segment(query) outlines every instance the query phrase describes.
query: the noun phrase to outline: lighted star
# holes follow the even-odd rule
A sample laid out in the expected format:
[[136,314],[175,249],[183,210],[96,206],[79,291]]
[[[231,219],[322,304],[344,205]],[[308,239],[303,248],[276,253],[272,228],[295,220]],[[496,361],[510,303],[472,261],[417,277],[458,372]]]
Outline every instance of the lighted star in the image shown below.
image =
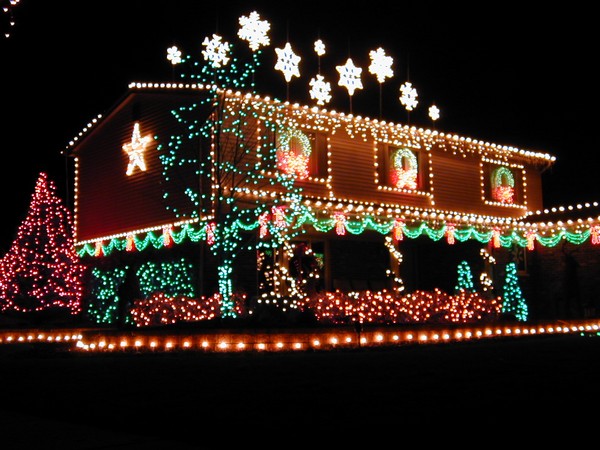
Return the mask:
[[309,84],[310,84],[311,88],[309,92],[312,99],[316,99],[318,105],[323,105],[331,100],[331,94],[330,96],[331,87],[330,83],[325,81],[323,76],[317,74],[316,78],[312,78]]
[[407,111],[411,111],[417,106],[418,102],[417,97],[418,95],[416,90],[410,82],[405,82],[400,88],[401,95],[399,98],[401,103]]
[[181,51],[175,46],[173,46],[167,49],[167,59],[174,65],[181,63],[182,60],[181,55]]
[[240,39],[248,41],[251,50],[254,51],[258,50],[262,46],[266,46],[271,43],[267,34],[270,28],[270,23],[265,20],[260,20],[260,15],[255,11],[250,14],[250,17],[244,16],[239,17],[239,23],[241,27],[238,32],[238,36]]
[[218,68],[227,64],[229,60],[228,54],[230,49],[230,44],[222,40],[221,36],[213,34],[211,39],[205,38],[202,44],[206,49],[202,51],[205,60],[209,61],[214,68]]
[[436,107],[438,106],[433,105],[429,108],[428,113],[429,111],[429,117],[434,121],[438,120],[440,116],[440,112],[439,108]]
[[315,41],[314,45],[314,49],[317,55],[320,56],[324,55],[325,53],[325,45],[322,40],[318,39],[320,40]]
[[129,155],[129,161],[126,173],[129,177],[132,173],[137,166],[141,171],[146,171],[146,166],[144,158],[144,153],[147,145],[153,138],[149,135],[141,137],[139,122],[136,122],[133,129],[131,142],[123,145],[123,150]]
[[278,48],[275,49],[278,58],[277,62],[275,66],[275,70],[280,70],[283,74],[287,82],[291,81],[292,76],[300,77],[298,66],[301,58],[294,53],[289,42],[288,41],[283,49]]
[[336,70],[340,73],[340,78],[338,84],[339,86],[346,87],[350,96],[354,95],[354,90],[363,88],[360,76],[363,68],[356,67],[351,59],[352,58],[348,58],[346,63],[342,66],[336,66]]
[[370,51],[369,55],[371,60],[371,63],[369,67],[369,73],[376,75],[377,79],[379,83],[383,83],[386,78],[390,78],[394,75],[391,66],[393,62],[393,58],[386,55],[384,50],[380,47],[375,51]]

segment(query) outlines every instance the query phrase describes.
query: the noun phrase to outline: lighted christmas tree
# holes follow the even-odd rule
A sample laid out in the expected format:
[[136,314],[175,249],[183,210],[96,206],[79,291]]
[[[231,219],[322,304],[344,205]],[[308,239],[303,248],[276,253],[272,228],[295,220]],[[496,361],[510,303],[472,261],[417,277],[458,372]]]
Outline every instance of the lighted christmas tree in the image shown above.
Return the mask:
[[72,225],[70,212],[55,193],[55,187],[44,172],[38,178],[31,200],[27,216],[18,229],[17,236],[7,253],[0,262],[0,308],[3,312],[10,311],[27,313],[48,310],[56,310],[67,311],[74,315],[80,312],[85,267],[81,264],[75,251],[72,233]]
[[457,273],[458,279],[457,284],[455,287],[456,292],[463,290],[470,292],[475,292],[472,273],[469,264],[465,261],[461,261],[457,268]]
[[[173,110],[173,115],[182,126],[182,133],[171,137],[166,146],[161,142],[158,147],[163,168],[166,205],[177,215],[191,206],[193,217],[202,223],[206,242],[217,261],[222,317],[235,317],[234,290],[232,278],[235,257],[243,250],[260,250],[266,248],[279,248],[300,232],[300,228],[295,225],[305,213],[300,190],[295,184],[297,174],[293,171],[281,170],[278,148],[283,145],[277,136],[292,136],[296,129],[295,119],[287,115],[284,103],[258,103],[244,95],[223,95],[229,89],[245,89],[248,93],[254,90],[254,74],[259,64],[260,46],[269,44],[266,33],[269,28],[268,22],[260,20],[258,14],[252,13],[249,18],[242,17],[239,36],[250,44],[251,59],[242,65],[232,53],[233,46],[217,34],[204,40],[203,65],[193,61],[190,57],[183,58],[183,65],[191,68],[191,73],[183,73],[182,77],[204,85],[208,95],[200,96],[194,106]],[[181,183],[185,171],[192,174],[187,184]],[[182,196],[186,201],[187,207],[178,210]],[[267,193],[275,191],[282,193],[274,196]]]
[[505,282],[503,286],[502,305],[501,313],[514,315],[517,320],[522,321],[526,321],[528,316],[528,310],[526,302],[522,295],[517,275],[517,268],[516,263],[511,262],[507,264],[506,269]]

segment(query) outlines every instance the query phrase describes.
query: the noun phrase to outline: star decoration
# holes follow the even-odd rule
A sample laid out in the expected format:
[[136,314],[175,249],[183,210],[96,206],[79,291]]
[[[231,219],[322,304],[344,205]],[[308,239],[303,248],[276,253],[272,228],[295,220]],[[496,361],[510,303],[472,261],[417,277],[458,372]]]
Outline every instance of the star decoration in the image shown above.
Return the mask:
[[318,39],[320,40],[315,41],[314,45],[314,49],[317,55],[320,56],[324,55],[325,53],[325,45],[322,40]]
[[174,65],[181,63],[182,60],[181,55],[181,51],[175,46],[173,46],[167,49],[167,59]]
[[434,105],[432,105],[429,109],[429,117],[434,121],[438,120],[440,116],[440,110]]
[[126,173],[129,177],[132,173],[137,166],[141,171],[146,171],[146,165],[144,159],[144,153],[147,145],[152,139],[150,135],[141,137],[139,122],[136,122],[133,129],[131,142],[123,145],[122,148],[129,157],[129,161]]
[[336,70],[340,73],[340,79],[338,83],[339,86],[346,87],[350,96],[354,94],[355,89],[361,89],[363,88],[360,76],[363,68],[356,67],[351,59],[352,58],[348,58],[346,63],[342,66],[336,66]]
[[413,85],[409,82],[405,82],[400,88],[401,95],[399,99],[401,103],[407,111],[411,111],[416,107],[418,103],[417,98],[418,95],[416,89],[411,86]]
[[274,68],[281,71],[284,75],[286,82],[289,82],[293,76],[300,77],[298,66],[301,58],[294,53],[289,42],[288,41],[283,49],[277,48],[275,50],[277,54],[278,59],[276,64]]
[[248,41],[251,50],[254,51],[258,50],[262,46],[266,46],[271,43],[267,34],[270,28],[270,23],[265,20],[260,20],[260,15],[254,10],[249,17],[245,16],[241,16],[239,19],[239,23],[241,27],[238,32],[238,36],[240,39]]
[[384,50],[380,47],[375,51],[370,51],[369,55],[371,59],[371,63],[369,67],[369,73],[376,75],[377,79],[379,83],[383,83],[386,77],[392,78],[393,74],[393,70],[391,68],[393,61],[392,57],[386,55]]
[[310,84],[311,88],[309,92],[312,99],[316,99],[318,105],[323,105],[331,100],[331,96],[330,94],[331,88],[330,83],[325,81],[323,75],[317,75],[316,78],[312,78],[309,84]]
[[213,34],[211,39],[205,38],[202,44],[206,49],[202,51],[205,60],[209,61],[214,68],[218,68],[228,63],[229,59],[228,53],[230,49],[230,44],[224,41],[221,41],[221,36]]

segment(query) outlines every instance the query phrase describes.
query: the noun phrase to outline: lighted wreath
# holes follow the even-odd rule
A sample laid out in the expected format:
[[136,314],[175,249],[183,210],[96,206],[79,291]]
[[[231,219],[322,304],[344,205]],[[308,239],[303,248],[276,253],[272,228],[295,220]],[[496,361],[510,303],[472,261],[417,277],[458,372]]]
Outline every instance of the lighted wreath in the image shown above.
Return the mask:
[[293,174],[297,176],[301,179],[307,178],[309,174],[308,166],[310,156],[312,152],[312,148],[310,140],[304,132],[295,128],[290,128],[279,135],[279,147],[277,153],[277,164],[279,169],[288,174]]
[[512,204],[514,200],[514,178],[512,173],[506,166],[499,166],[491,173],[492,198],[498,202]]
[[414,153],[408,149],[403,148],[395,151],[392,156],[392,160],[391,179],[392,185],[398,188],[411,189],[416,189],[417,187],[418,164],[417,159]]

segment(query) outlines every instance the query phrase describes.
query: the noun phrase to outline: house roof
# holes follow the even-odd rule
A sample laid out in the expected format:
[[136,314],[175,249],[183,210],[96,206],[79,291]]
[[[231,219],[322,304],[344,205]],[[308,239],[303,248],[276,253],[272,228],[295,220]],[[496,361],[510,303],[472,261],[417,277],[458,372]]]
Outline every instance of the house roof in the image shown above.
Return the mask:
[[[520,160],[546,168],[550,166],[556,161],[556,157],[546,152],[523,149],[512,146],[496,144],[450,133],[446,133],[434,129],[424,128],[335,111],[296,103],[285,102],[265,96],[229,90],[223,91],[215,86],[196,83],[145,82],[131,82],[128,87],[128,91],[113,107],[117,107],[120,102],[128,95],[134,92],[163,92],[167,93],[177,91],[204,91],[215,90],[229,96],[235,96],[262,103],[267,105],[282,104],[289,107],[292,115],[299,117],[315,116],[324,121],[331,127],[342,126],[350,128],[356,132],[357,136],[365,138],[370,135],[378,140],[388,142],[399,141],[415,137],[423,141],[427,145],[436,144],[440,148],[454,154],[478,154],[482,156],[502,161],[513,160]],[[100,114],[89,122],[67,145],[66,152],[71,153],[81,140],[102,121],[105,116],[109,115],[110,111],[105,115]]]

